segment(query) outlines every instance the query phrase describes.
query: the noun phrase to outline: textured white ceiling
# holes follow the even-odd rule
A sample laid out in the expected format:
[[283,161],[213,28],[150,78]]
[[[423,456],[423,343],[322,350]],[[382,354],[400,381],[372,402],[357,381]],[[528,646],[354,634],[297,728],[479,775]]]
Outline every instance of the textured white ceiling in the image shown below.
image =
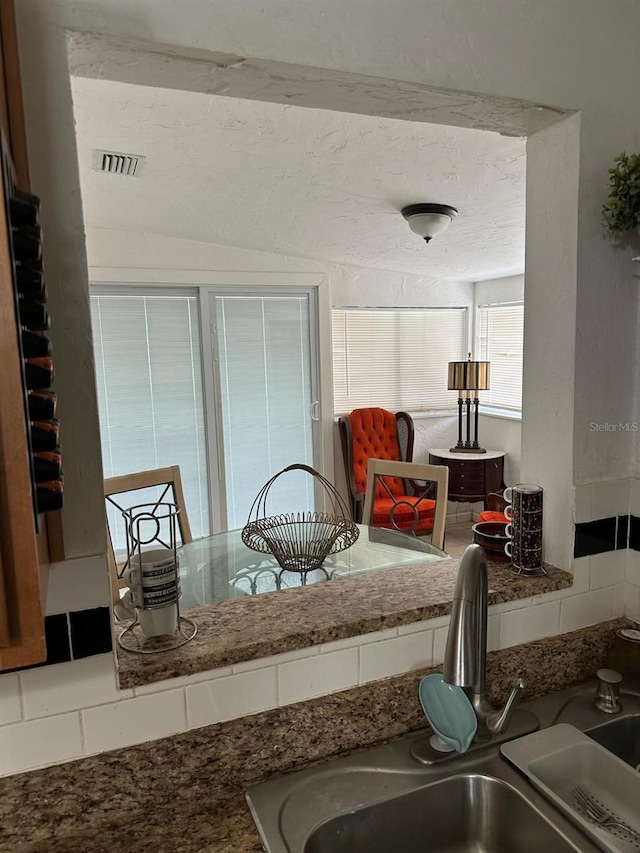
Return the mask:
[[[144,232],[306,257],[324,261],[398,270],[454,280],[481,280],[524,271],[525,191],[525,141],[488,132],[138,86],[108,81],[72,78],[85,220],[88,226]],[[460,211],[450,228],[427,246],[408,226],[398,211],[405,205],[423,201],[451,204]],[[107,149],[146,156],[140,177],[132,178],[99,174],[93,170],[93,149]]]

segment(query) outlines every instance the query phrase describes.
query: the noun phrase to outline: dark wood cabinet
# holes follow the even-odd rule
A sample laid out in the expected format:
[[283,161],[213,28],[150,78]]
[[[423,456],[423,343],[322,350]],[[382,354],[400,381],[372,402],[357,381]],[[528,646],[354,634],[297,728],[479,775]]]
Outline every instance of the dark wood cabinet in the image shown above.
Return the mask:
[[429,453],[429,463],[436,465],[443,465],[449,468],[449,482],[448,497],[450,501],[461,502],[471,502],[484,501],[488,493],[502,491],[505,487],[504,478],[504,453],[493,451],[486,454],[456,454],[449,451],[433,449]]

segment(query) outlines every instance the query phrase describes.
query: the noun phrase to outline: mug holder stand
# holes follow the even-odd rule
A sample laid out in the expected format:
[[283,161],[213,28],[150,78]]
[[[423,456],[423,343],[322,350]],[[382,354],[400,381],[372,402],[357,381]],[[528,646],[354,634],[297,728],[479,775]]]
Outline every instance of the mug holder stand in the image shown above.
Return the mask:
[[197,626],[193,621],[181,615],[178,610],[178,628],[171,634],[148,637],[143,633],[137,616],[122,630],[117,638],[118,645],[124,650],[140,654],[154,654],[179,648],[194,638],[197,633]]
[[[147,612],[159,611],[169,606],[176,606],[176,628],[170,633],[149,636],[144,633],[136,610],[134,618],[129,621],[117,637],[117,644],[124,650],[139,654],[155,654],[179,648],[194,638],[197,633],[197,625],[190,619],[180,615],[179,601],[180,596],[176,530],[179,507],[172,503],[165,502],[161,499],[153,504],[142,504],[122,510],[125,527],[127,547],[127,561],[125,565],[130,566],[135,558],[142,564],[142,546],[156,542],[166,549],[167,554],[172,555],[175,580],[169,593],[165,594],[163,603],[143,608]],[[152,532],[151,536],[143,536],[142,524],[151,526]],[[117,604],[114,608],[114,614],[118,620]]]
[[529,569],[518,567],[517,568],[512,562],[509,567],[510,571],[518,575],[526,577],[542,577],[548,574],[547,570],[542,565],[533,569]]

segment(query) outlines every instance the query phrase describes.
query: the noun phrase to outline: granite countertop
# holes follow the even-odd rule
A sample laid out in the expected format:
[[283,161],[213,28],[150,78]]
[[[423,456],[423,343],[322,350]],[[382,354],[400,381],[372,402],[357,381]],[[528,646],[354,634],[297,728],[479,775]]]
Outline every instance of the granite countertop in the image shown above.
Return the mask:
[[[344,578],[315,586],[296,588],[230,600],[185,611],[186,615],[198,624],[198,633],[192,641],[176,650],[156,655],[141,655],[117,649],[120,688],[129,688],[178,676],[187,675],[320,644],[438,617],[449,614],[460,561],[460,558],[447,558],[440,561],[388,570],[355,578]],[[547,576],[533,578],[514,574],[505,563],[488,561],[489,605],[536,596],[571,586],[573,581],[570,573],[546,564]]]
[[[425,729],[426,721],[420,706],[417,687],[420,679],[437,668],[433,667],[380,680],[323,697],[194,730],[159,740],[11,777],[0,778],[0,853],[114,853],[258,853],[263,849],[243,795],[252,784]],[[487,680],[490,700],[496,704],[504,702],[516,677],[526,675],[526,699],[589,680],[598,668],[607,665],[615,631],[625,620],[615,620],[573,632],[490,653],[487,659]]]

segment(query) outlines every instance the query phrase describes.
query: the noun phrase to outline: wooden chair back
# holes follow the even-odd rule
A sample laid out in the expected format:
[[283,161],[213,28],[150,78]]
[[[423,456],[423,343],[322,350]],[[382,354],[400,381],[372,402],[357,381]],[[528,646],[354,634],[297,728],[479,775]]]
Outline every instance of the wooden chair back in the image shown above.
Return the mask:
[[[362,524],[370,524],[372,519],[377,487],[377,480],[381,477],[390,477],[399,478],[411,482],[414,486],[414,493],[422,488],[417,483],[433,483],[435,487],[435,496],[432,491],[428,491],[428,499],[436,502],[431,541],[435,547],[443,549],[444,543],[447,507],[448,482],[449,470],[446,466],[439,466],[417,463],[376,459],[371,458],[368,463],[367,487],[364,504],[362,520]],[[422,487],[426,497],[426,489]]]
[[114,496],[154,487],[166,487],[158,500],[174,503],[181,509],[178,515],[178,526],[182,542],[187,543],[193,540],[187,514],[179,466],[171,466],[163,468],[156,469],[104,479],[105,512],[107,536],[107,559],[112,600],[115,605],[120,599],[120,582],[106,508],[108,502],[120,510],[135,506],[136,501],[115,501]]

